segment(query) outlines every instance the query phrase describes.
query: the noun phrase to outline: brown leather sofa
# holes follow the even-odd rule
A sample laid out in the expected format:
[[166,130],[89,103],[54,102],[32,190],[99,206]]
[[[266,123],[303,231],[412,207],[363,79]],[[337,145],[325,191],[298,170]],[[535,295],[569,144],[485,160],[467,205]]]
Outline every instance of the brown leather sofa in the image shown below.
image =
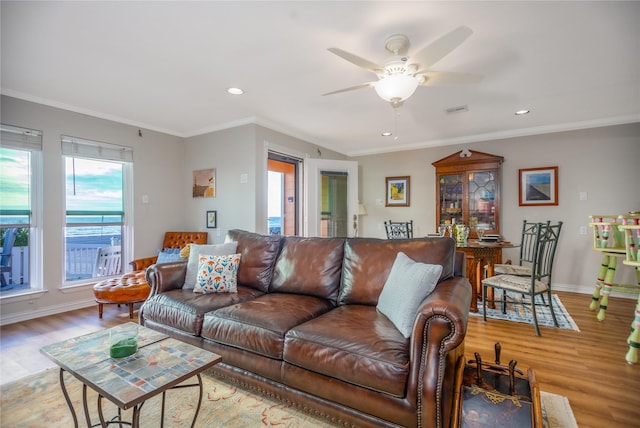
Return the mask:
[[[241,257],[237,293],[197,294],[189,289],[182,289],[186,268],[186,261],[152,266],[146,272],[152,292],[140,311],[140,324],[222,355],[223,359],[214,369],[216,375],[245,387],[285,401],[341,426],[449,427],[455,384],[455,363],[462,355],[472,288],[464,275],[464,256],[456,252],[454,240],[447,238],[421,238],[406,240],[386,240],[370,238],[311,238],[270,236],[232,229],[227,236],[227,242],[236,240]],[[443,265],[443,270],[438,284],[416,311],[412,335],[406,339],[389,319],[376,309],[377,301],[399,250],[418,262]]]

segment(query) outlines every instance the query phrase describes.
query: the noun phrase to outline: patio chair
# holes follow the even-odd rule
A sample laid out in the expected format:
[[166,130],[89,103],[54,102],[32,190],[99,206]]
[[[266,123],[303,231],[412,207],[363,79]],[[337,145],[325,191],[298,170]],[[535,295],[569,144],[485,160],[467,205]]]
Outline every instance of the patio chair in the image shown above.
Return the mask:
[[8,284],[5,278],[5,272],[11,273],[12,259],[12,252],[16,237],[18,228],[7,228],[4,237],[4,243],[0,257],[0,286],[5,288]]
[[110,247],[99,248],[97,254],[96,261],[93,272],[93,277],[113,276],[121,273],[121,246],[108,246]]
[[413,238],[413,220],[402,222],[394,222],[390,220],[384,222],[386,233],[388,239],[402,239]]
[[557,245],[562,225],[562,221],[557,224],[551,225],[540,223],[535,224],[535,250],[532,268],[532,274],[528,276],[522,276],[507,274],[493,276],[482,281],[483,320],[487,320],[486,313],[488,300],[487,295],[487,287],[516,292],[529,298],[530,302],[522,304],[530,307],[536,336],[540,336],[540,331],[537,320],[536,307],[536,296],[546,294],[548,298],[546,303],[543,299],[543,305],[549,307],[556,328],[558,324],[553,307],[553,301],[551,296],[552,272]]

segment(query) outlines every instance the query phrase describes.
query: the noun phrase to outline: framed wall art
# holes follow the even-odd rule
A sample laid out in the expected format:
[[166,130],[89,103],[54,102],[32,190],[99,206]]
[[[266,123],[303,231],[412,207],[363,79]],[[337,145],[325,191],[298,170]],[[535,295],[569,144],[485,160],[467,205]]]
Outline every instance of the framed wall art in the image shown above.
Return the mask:
[[217,211],[207,211],[206,214],[206,227],[209,228],[217,228]]
[[519,206],[549,206],[558,205],[558,166],[548,167],[523,169],[519,169]]
[[215,178],[215,169],[206,169],[202,170],[197,170],[193,171],[193,180],[192,197],[215,197],[216,193]]
[[410,207],[410,176],[399,176],[397,177],[385,177],[386,187],[386,201],[385,206],[390,207]]

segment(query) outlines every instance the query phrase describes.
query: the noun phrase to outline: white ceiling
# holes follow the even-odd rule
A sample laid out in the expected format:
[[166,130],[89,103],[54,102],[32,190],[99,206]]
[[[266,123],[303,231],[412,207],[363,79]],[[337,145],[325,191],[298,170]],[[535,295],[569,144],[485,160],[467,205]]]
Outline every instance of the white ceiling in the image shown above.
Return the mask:
[[[152,2],[1,2],[1,89],[3,94],[185,137],[249,123],[256,123],[349,155],[377,153],[640,121],[640,2],[536,2],[458,1],[366,2],[318,1]],[[392,34],[405,33],[412,42],[409,55],[462,24],[473,29],[472,37],[434,66],[434,70],[472,73],[484,76],[480,83],[453,86],[421,87],[399,110],[395,129],[393,109],[370,88],[327,96],[321,94],[377,79],[374,75],[327,51],[334,46],[381,64],[385,59],[384,40]],[[467,105],[469,112],[446,115],[445,108]],[[246,94],[234,97],[225,92],[230,85],[243,88]],[[521,107],[532,110],[526,117],[513,115]],[[380,136],[385,130],[396,131],[397,139]]]

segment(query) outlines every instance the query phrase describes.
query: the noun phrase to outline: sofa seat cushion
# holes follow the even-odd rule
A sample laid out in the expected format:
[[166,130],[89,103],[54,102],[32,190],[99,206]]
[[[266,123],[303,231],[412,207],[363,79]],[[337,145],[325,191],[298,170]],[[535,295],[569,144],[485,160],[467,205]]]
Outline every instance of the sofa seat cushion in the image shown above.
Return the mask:
[[317,318],[293,328],[287,333],[285,341],[284,358],[286,362],[308,370],[376,391],[404,398],[408,376],[409,362],[409,343],[388,318],[377,311],[375,307],[362,305],[343,305]]
[[196,294],[190,289],[175,289],[152,296],[145,302],[143,313],[145,320],[149,320],[175,328],[196,336],[200,335],[202,329],[204,314],[210,311],[223,307],[232,305],[261,296],[263,293],[250,287],[238,286],[237,293]]
[[256,299],[216,310],[205,314],[202,332],[203,337],[212,341],[259,354],[267,357],[282,360],[285,333],[292,328],[318,316],[332,309],[333,305],[328,300],[310,296],[282,293],[272,293],[260,297]]

